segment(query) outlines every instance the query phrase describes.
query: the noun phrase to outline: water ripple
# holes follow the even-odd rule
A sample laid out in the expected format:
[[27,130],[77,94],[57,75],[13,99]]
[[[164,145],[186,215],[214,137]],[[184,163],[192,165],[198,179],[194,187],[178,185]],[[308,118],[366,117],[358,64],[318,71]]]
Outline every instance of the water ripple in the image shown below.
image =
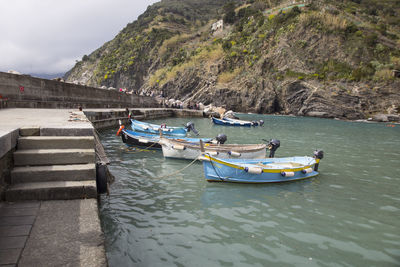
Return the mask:
[[[321,162],[321,175],[315,178],[293,183],[266,185],[245,185],[218,183],[208,183],[204,180],[202,165],[197,163],[180,173],[175,173],[189,162],[164,159],[161,152],[128,150],[115,135],[115,130],[103,132],[101,138],[107,153],[112,162],[110,169],[116,178],[109,196],[101,196],[100,215],[106,241],[106,251],[110,266],[337,266],[400,266],[400,234],[398,183],[397,166],[400,161],[400,146],[396,133],[376,124],[353,123],[311,118],[301,118],[242,114],[252,119],[263,119],[268,126],[248,129],[212,126],[207,119],[193,119],[197,128],[213,137],[222,132],[228,135],[228,141],[240,143],[258,140],[267,136],[277,136],[281,141],[281,147],[277,152],[278,156],[300,155],[309,154],[317,147],[325,149],[326,155]],[[169,125],[183,124],[184,119],[167,119]]]

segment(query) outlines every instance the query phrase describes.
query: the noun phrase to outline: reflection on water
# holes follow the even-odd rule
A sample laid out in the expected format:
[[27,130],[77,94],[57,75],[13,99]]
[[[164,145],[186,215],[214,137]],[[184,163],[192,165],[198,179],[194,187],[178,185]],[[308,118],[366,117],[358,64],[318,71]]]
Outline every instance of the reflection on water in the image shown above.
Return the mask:
[[[109,197],[102,196],[100,213],[106,240],[106,250],[110,266],[339,266],[400,266],[400,199],[399,194],[400,126],[386,128],[384,124],[372,124],[308,118],[254,115],[242,114],[243,119],[265,120],[265,127],[243,128],[215,126],[207,119],[191,119],[203,137],[213,137],[220,133],[226,133],[229,143],[259,143],[263,139],[278,138],[282,143],[275,156],[310,155],[315,148],[322,148],[326,154],[320,165],[321,174],[314,178],[291,183],[257,185],[218,183],[209,183],[205,181],[201,164],[197,162],[180,172],[191,161],[164,159],[160,151],[129,151],[115,135],[116,129],[103,132],[101,138],[111,162],[110,170],[116,177]],[[166,120],[168,125],[181,125],[189,120],[173,118]]]

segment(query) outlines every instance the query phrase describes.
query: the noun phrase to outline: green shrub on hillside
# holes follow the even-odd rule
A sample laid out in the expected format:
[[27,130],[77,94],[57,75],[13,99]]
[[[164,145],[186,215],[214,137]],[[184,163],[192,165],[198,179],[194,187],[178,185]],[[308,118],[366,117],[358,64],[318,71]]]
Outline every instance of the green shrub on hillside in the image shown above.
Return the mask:
[[375,71],[374,66],[373,68],[372,64],[368,63],[369,64],[362,64],[357,68],[354,69],[351,74],[351,79],[356,81],[360,81],[365,79],[369,79],[370,77],[374,75]]
[[317,72],[320,76],[325,77],[325,79],[331,80],[340,79],[352,79],[352,73],[353,69],[350,66],[350,65],[344,62],[341,62],[335,59],[330,59],[320,64],[317,68]]

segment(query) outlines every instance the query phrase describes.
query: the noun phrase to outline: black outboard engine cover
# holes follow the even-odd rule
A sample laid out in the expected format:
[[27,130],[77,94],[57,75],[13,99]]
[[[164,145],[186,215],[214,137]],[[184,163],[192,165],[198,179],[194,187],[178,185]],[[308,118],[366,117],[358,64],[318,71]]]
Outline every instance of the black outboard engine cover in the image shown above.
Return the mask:
[[276,150],[280,147],[280,141],[276,139],[271,139],[268,144],[268,148],[270,151],[270,153],[269,158],[273,158]]
[[218,134],[218,135],[215,139],[217,140],[218,144],[224,144],[226,142],[227,138],[228,137],[224,134]]
[[198,131],[195,129],[194,124],[193,122],[188,122],[185,127],[186,128],[188,132],[192,131],[197,135],[199,135]]
[[322,159],[324,156],[324,154],[322,150],[315,150],[314,153],[314,157],[318,159]]
[[[323,158],[324,154],[322,150],[315,150],[314,152],[314,156],[316,159],[320,159],[321,160]],[[314,171],[318,171],[319,165],[319,163],[316,163],[314,166]]]

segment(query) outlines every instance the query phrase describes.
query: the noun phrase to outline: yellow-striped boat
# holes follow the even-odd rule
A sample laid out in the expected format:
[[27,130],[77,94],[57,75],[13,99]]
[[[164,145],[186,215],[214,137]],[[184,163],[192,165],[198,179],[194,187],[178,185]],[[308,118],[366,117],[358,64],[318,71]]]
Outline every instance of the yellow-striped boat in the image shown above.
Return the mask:
[[204,153],[200,158],[203,162],[204,173],[207,181],[214,182],[227,182],[250,183],[261,183],[284,182],[298,180],[313,177],[319,174],[318,169],[319,163],[323,156],[323,151],[319,150],[316,150],[313,157],[306,156],[298,157],[273,158],[257,159],[223,159],[212,156],[208,153]]

